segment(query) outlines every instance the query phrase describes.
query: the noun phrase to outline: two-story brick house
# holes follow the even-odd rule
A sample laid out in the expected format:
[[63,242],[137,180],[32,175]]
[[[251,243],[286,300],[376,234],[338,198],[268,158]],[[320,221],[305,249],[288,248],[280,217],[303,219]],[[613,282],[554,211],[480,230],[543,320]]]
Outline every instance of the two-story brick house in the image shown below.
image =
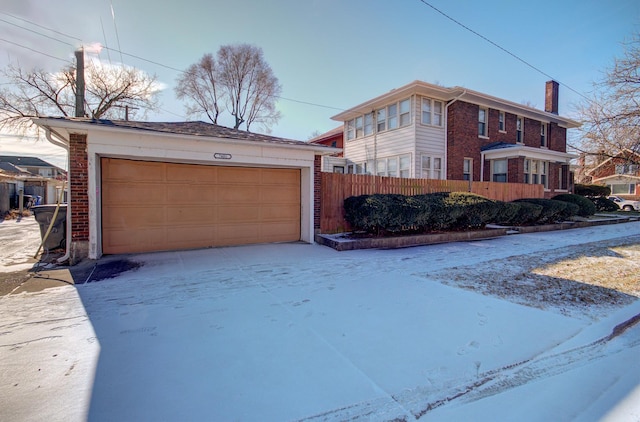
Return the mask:
[[596,166],[586,172],[586,176],[590,179],[590,183],[607,186],[610,188],[613,195],[618,195],[627,199],[638,200],[640,197],[640,165],[636,164],[640,161],[640,155],[630,149],[626,149],[615,156],[604,159]]
[[[343,122],[344,156],[342,163],[332,162],[333,166],[344,167],[348,173],[363,173],[394,177],[422,178],[544,184],[547,197],[570,189],[569,162],[574,156],[566,152],[567,129],[578,127],[580,123],[558,115],[558,83],[547,81],[544,111],[461,87],[448,88],[419,81],[415,81],[335,115],[332,119]],[[325,166],[324,171],[332,171]]]

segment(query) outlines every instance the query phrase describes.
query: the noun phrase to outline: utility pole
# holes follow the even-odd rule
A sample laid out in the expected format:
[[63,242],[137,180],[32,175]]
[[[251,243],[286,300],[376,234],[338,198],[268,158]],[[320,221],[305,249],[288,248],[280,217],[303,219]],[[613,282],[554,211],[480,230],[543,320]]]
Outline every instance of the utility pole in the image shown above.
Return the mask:
[[76,72],[76,94],[75,113],[75,117],[85,117],[84,103],[85,91],[84,66],[84,55],[83,48],[81,48],[77,50],[76,49],[75,54],[77,67]]

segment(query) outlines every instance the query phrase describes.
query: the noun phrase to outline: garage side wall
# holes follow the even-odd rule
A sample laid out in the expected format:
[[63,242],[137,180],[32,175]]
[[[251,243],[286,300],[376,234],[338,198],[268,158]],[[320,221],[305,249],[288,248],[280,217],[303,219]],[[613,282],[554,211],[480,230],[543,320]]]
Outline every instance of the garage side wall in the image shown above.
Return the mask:
[[77,134],[71,133],[69,140],[69,155],[70,159],[69,168],[71,182],[70,189],[70,197],[68,203],[68,214],[71,220],[71,234],[70,259],[72,264],[78,262],[89,255],[89,234],[90,230],[89,207],[89,181],[87,147],[87,134]]

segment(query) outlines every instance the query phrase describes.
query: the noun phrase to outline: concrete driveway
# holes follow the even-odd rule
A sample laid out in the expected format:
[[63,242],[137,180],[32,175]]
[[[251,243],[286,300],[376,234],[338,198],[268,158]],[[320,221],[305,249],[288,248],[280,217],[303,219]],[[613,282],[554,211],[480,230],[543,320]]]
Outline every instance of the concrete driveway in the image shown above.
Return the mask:
[[[84,267],[74,281],[88,283],[0,297],[1,420],[122,421],[276,420],[489,420],[514,418],[521,420],[569,419],[598,420],[615,413],[629,418],[639,414],[638,402],[640,335],[636,326],[607,341],[614,327],[640,313],[638,299],[630,296],[624,305],[568,313],[557,307],[528,306],[438,282],[449,271],[492,261],[506,266],[513,257],[537,258],[594,242],[640,243],[640,223],[631,223],[559,232],[512,236],[486,241],[391,250],[338,252],[317,245],[279,244],[114,257]],[[97,277],[106,262],[123,272],[112,278]]]

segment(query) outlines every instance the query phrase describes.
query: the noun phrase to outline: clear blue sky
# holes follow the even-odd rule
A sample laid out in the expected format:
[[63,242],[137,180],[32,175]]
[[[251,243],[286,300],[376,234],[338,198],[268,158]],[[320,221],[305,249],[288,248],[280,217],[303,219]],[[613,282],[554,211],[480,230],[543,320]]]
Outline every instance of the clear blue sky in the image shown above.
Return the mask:
[[[345,0],[186,0],[171,2],[144,0],[55,0],[0,0],[0,66],[18,62],[25,67],[36,66],[55,71],[72,58],[74,47],[97,42],[150,61],[103,50],[99,58],[137,67],[156,76],[166,87],[161,96],[162,110],[149,116],[147,120],[168,121],[185,120],[183,105],[175,97],[173,89],[178,72],[151,62],[183,70],[206,53],[216,53],[221,44],[250,43],[260,47],[283,87],[282,97],[300,102],[282,99],[277,103],[283,117],[271,132],[276,136],[305,140],[315,131],[324,132],[338,125],[330,117],[347,108],[417,79],[447,86],[462,86],[516,102],[527,101],[539,108],[544,107],[544,83],[548,78],[448,19],[420,0],[381,1]],[[640,3],[636,0],[569,0],[509,1],[505,0],[465,1],[424,0],[438,9],[536,67],[560,82],[560,114],[575,118],[575,106],[582,98],[566,86],[586,95],[592,90],[592,84],[622,51],[621,43],[640,28]],[[0,154],[11,153],[6,137],[0,137]],[[331,108],[308,105],[301,102],[323,105]]]

